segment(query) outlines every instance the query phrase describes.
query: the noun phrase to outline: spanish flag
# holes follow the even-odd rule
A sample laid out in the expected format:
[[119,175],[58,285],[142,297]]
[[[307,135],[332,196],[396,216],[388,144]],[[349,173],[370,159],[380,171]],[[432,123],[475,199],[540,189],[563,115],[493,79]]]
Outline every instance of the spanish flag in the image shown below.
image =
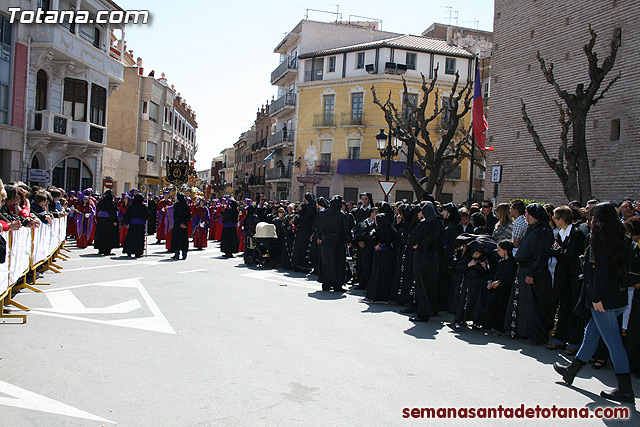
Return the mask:
[[473,129],[473,135],[479,148],[484,151],[493,151],[495,147],[485,147],[486,133],[485,133],[488,128],[486,117],[484,116],[483,109],[482,90],[479,69],[476,61],[476,73],[474,85],[474,94],[472,111]]

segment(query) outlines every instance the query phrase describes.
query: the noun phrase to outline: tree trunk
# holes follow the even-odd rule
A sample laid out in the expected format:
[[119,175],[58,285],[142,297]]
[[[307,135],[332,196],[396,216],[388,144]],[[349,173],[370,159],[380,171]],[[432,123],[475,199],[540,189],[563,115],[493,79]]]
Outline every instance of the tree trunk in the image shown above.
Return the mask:
[[573,118],[572,128],[573,134],[572,136],[576,154],[577,180],[578,193],[577,198],[584,206],[592,197],[592,192],[590,174],[590,168],[586,143],[586,111],[578,111]]

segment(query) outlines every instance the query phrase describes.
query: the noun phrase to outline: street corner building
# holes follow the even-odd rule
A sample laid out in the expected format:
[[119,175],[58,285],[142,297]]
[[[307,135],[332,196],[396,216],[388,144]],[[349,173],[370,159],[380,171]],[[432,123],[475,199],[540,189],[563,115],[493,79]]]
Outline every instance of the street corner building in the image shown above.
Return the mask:
[[[434,23],[421,37],[377,30],[375,23],[365,22],[360,25],[306,21],[298,24],[280,43],[273,52],[280,54],[280,65],[271,73],[271,82],[278,87],[278,96],[265,111],[274,120],[275,133],[267,137],[268,156],[264,159],[271,162],[266,175],[267,183],[272,183],[271,194],[283,194],[288,179],[291,185],[289,197],[296,201],[307,191],[327,198],[332,194],[344,194],[345,200],[357,201],[359,192],[371,192],[377,200],[384,198],[378,181],[383,179],[387,160],[381,160],[376,145],[376,134],[388,127],[381,109],[373,103],[371,87],[375,86],[378,96],[385,99],[391,94],[391,101],[406,114],[410,114],[410,108],[402,103],[403,76],[407,83],[409,102],[416,106],[423,99],[421,73],[429,80],[434,78],[434,67],[439,69],[436,90],[441,104],[446,103],[457,71],[462,85],[473,78],[474,54],[447,39],[447,34],[430,34],[437,29]],[[469,166],[466,160],[448,177],[441,200],[459,203],[467,198]],[[406,154],[401,150],[397,159],[391,162],[390,175],[397,183],[391,195],[390,200],[415,200],[412,188],[403,173],[406,168]],[[443,113],[440,121],[434,121],[430,130],[437,131],[447,125],[448,115]],[[261,147],[259,133],[257,146]]]
[[[59,23],[55,24],[34,24],[10,23],[4,6],[0,13],[0,45],[0,130],[0,176],[7,181],[22,180],[43,186],[51,184],[69,191],[90,187],[96,188],[100,182],[104,148],[107,143],[107,111],[109,94],[123,83],[124,66],[122,62],[124,31],[124,25]],[[122,10],[115,3],[92,0],[46,2],[45,6],[38,2],[9,0],[6,6],[30,10],[40,7],[56,7],[58,11],[80,7],[94,17],[99,10]]]
[[[621,40],[614,66],[602,83],[600,91],[620,72],[620,78],[589,112],[586,123],[586,141],[591,177],[592,198],[617,201],[640,192],[640,173],[638,169],[640,158],[640,105],[637,99],[640,70],[637,65],[637,53],[640,48],[640,40],[636,35],[640,29],[640,7],[636,1],[606,1],[588,2],[570,0],[560,3],[549,0],[519,2],[496,0],[494,15],[494,39],[491,76],[491,113],[489,117],[488,143],[496,149],[487,155],[487,166],[502,165],[502,181],[499,188],[499,202],[516,198],[527,198],[549,203],[567,203],[560,180],[538,151],[523,119],[521,100],[526,103],[527,112],[550,157],[558,158],[562,132],[556,101],[562,102],[553,87],[546,80],[536,56],[538,51],[547,64],[553,62],[553,72],[562,90],[575,94],[577,85],[582,83],[587,87],[590,81],[588,61],[583,49],[590,39],[589,24],[598,35],[594,49],[598,55],[599,65],[609,55],[614,34],[620,30]],[[492,185],[487,175],[487,186]]]

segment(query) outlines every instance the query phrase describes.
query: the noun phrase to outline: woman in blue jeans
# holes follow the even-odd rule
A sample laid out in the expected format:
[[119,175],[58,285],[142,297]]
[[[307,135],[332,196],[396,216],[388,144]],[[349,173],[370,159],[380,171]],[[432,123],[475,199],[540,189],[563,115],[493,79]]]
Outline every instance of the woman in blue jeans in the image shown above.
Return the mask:
[[610,202],[596,204],[592,211],[592,230],[590,240],[590,245],[585,254],[584,289],[586,297],[584,301],[591,314],[591,318],[585,329],[583,342],[575,358],[569,366],[554,364],[554,368],[567,384],[571,384],[578,373],[595,353],[600,336],[609,349],[619,387],[610,391],[603,391],[599,394],[606,399],[622,402],[634,403],[634,394],[632,388],[628,356],[623,346],[617,317],[621,314],[628,302],[627,286],[640,282],[638,277],[628,272],[628,262],[631,246],[625,235],[625,230],[618,216],[615,208]]

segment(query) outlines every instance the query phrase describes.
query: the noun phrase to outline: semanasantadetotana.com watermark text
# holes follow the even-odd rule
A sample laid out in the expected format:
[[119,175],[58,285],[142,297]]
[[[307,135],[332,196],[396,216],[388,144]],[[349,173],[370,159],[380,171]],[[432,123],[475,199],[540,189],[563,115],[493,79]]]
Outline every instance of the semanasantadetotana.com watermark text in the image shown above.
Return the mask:
[[36,10],[26,10],[16,7],[11,7],[7,9],[11,14],[10,19],[10,23],[18,22],[22,24],[112,24],[132,23],[136,24],[140,23],[147,24],[149,17],[149,10],[114,10],[110,11],[106,10],[98,11],[93,18],[88,10],[64,10],[60,11],[56,10],[46,10],[39,8]]

